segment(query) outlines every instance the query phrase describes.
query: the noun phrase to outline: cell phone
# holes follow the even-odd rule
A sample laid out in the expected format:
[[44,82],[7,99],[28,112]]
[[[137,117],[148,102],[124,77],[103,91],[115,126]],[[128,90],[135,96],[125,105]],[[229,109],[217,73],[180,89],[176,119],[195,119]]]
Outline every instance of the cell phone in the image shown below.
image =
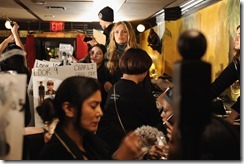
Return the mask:
[[[172,126],[174,122],[174,116],[173,118],[174,114],[171,114],[167,119],[168,123],[169,122]],[[163,121],[163,125],[167,127],[166,123],[164,122]]]

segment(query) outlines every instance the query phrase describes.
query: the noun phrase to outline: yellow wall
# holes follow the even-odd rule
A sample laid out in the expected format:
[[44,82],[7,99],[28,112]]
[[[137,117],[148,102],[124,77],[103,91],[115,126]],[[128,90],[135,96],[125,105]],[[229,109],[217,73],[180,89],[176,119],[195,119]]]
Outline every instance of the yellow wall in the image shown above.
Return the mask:
[[[212,64],[212,80],[214,80],[219,73],[226,67],[232,55],[232,43],[233,37],[235,33],[235,29],[240,23],[240,0],[223,0],[192,14],[175,21],[165,21],[164,36],[163,34],[162,40],[163,44],[162,53],[160,54],[147,45],[147,38],[149,30],[145,31],[144,33],[140,34],[142,48],[146,50],[152,58],[154,62],[155,66],[157,70],[157,77],[165,73],[172,75],[173,69],[173,63],[178,60],[181,60],[181,57],[178,52],[176,47],[178,38],[181,32],[187,29],[192,29],[192,28],[200,30],[205,36],[207,40],[208,45],[206,53],[204,57],[201,59]],[[155,31],[157,31],[158,26],[154,27]]]

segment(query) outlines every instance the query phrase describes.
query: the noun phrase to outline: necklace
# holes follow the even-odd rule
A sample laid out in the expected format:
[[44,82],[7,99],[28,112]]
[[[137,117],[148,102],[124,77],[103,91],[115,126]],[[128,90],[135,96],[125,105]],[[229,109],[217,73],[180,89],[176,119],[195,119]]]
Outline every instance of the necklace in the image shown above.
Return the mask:
[[78,159],[77,158],[74,154],[66,144],[56,132],[54,133],[57,138],[65,148],[72,156],[74,159]]

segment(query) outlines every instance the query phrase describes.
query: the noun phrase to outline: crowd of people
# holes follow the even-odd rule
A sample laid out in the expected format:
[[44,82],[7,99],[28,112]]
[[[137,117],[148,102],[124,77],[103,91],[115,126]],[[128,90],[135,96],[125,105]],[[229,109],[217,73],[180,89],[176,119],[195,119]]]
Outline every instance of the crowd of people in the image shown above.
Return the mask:
[[[114,22],[114,16],[113,9],[107,6],[98,13],[100,24],[106,36],[106,45],[98,43],[95,38],[87,42],[89,46],[87,57],[78,62],[87,63],[96,63],[97,67],[97,79],[79,76],[72,76],[62,81],[57,90],[53,89],[54,81],[47,81],[47,89],[46,91],[41,80],[39,90],[39,96],[40,102],[37,110],[46,126],[43,131],[38,131],[44,138],[36,159],[45,160],[129,160],[138,159],[143,155],[140,159],[155,160],[161,159],[172,160],[177,160],[184,159],[182,151],[183,150],[179,124],[174,123],[180,118],[175,114],[174,93],[174,87],[170,87],[165,90],[156,98],[153,95],[151,89],[151,80],[149,74],[149,69],[152,64],[152,60],[148,53],[139,46],[136,37],[134,30],[130,22],[124,21]],[[226,119],[215,117],[211,117],[211,123],[206,126],[202,134],[200,154],[199,159],[212,160],[221,160],[225,159],[240,160],[240,135],[232,125],[235,119],[240,116],[240,98],[240,96],[232,107],[232,112]],[[215,80],[210,84],[211,88],[211,100],[217,97],[227,88],[237,80],[240,80],[240,25],[236,30],[235,44],[234,47],[236,54],[231,62]],[[133,132],[144,124],[162,131],[167,141],[166,145],[159,145],[156,143],[147,150],[142,149],[141,138]],[[30,74],[25,57],[16,55],[0,63],[1,71],[6,71],[13,70],[19,73],[27,74],[27,84],[30,80]],[[0,44],[0,54],[13,49],[25,50],[18,34],[18,25],[15,21],[11,31],[13,33]],[[30,113],[28,97],[27,96],[25,115],[25,127],[27,127],[30,121]],[[55,95],[55,96],[45,98],[44,95]],[[231,150],[226,150],[226,147],[231,147]],[[32,159],[29,156],[24,159]],[[188,42],[190,48],[192,43]]]

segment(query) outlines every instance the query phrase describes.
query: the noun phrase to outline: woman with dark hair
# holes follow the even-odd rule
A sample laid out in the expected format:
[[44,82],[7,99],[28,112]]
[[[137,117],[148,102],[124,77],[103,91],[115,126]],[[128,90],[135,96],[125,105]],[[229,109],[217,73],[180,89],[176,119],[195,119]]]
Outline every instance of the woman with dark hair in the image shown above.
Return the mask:
[[108,94],[107,103],[106,101],[104,112],[104,116],[102,117],[98,127],[97,134],[108,143],[112,150],[115,151],[123,138],[127,132],[132,131],[139,127],[143,125],[149,125],[154,127],[161,121],[160,114],[157,109],[155,100],[152,94],[148,91],[142,88],[138,85],[147,75],[150,67],[152,63],[152,60],[145,50],[137,48],[130,48],[120,57],[119,67],[123,74],[122,78],[115,84]]
[[[7,53],[12,54],[12,53],[16,53],[16,54],[3,61],[0,65],[0,70],[3,71],[7,71],[12,70],[18,72],[16,73],[25,74],[27,75],[27,85],[28,85],[30,78],[31,74],[29,70],[26,66],[26,62],[25,60],[26,56],[24,51],[19,46],[14,43],[11,43],[6,47],[5,54],[8,55]],[[15,50],[17,51],[14,51]],[[22,55],[23,54],[25,55]]]
[[171,134],[174,122],[174,118],[173,101],[173,87],[169,87],[157,98],[158,104],[159,102],[162,109],[161,117],[162,117],[163,124],[160,124],[158,127],[159,129],[163,131],[164,134],[167,134],[167,140],[170,140],[172,136]]
[[[7,46],[5,53],[1,54],[2,57],[6,57],[6,59],[1,62],[0,63],[0,71],[7,72],[13,71],[19,74],[26,74],[27,78],[27,82],[26,86],[28,86],[30,80],[31,74],[29,70],[26,66],[25,61],[26,55],[24,51],[19,46],[14,43],[12,43]],[[29,103],[29,98],[26,92],[25,107],[24,105],[25,111],[24,109],[25,115],[25,126],[26,128],[29,124],[31,119],[31,115]]]
[[[212,93],[211,98],[213,99],[220,95],[223,91],[229,87],[235,82],[238,80],[240,81],[240,27],[239,25],[236,29],[236,36],[234,40],[234,50],[236,54],[235,55],[233,59],[229,64],[213,82],[212,81],[211,87]],[[233,123],[235,119],[239,116],[240,112],[240,95],[237,99],[237,101],[230,107],[233,109],[229,116],[226,119],[228,122]]]
[[[94,134],[97,129],[98,123],[103,113],[100,106],[101,100],[101,95],[99,83],[95,79],[86,77],[74,76],[66,79],[62,82],[57,90],[54,100],[50,99],[45,99],[43,104],[47,105],[46,106],[45,110],[53,112],[52,117],[48,116],[49,120],[45,121],[50,121],[54,118],[58,118],[59,121],[51,138],[43,147],[40,153],[40,159],[51,160],[70,160],[74,159],[79,160],[101,160],[112,159],[111,154],[107,146],[99,137]],[[138,156],[141,152],[137,149],[136,145],[139,141],[135,136],[135,134],[129,134],[118,151],[113,155],[117,159],[131,159]],[[45,101],[50,101],[50,103],[45,103]]]
[[111,74],[110,74],[108,69],[105,64],[104,59],[105,59],[105,55],[107,51],[106,47],[102,44],[96,44],[92,46],[89,49],[88,59],[88,63],[96,63],[97,65],[97,73],[99,84],[100,82],[102,97],[102,101],[101,106],[103,110],[106,102],[108,92],[111,87]]
[[103,110],[104,108],[104,106],[106,102],[107,96],[108,91],[111,89],[112,83],[111,75],[109,72],[108,68],[106,67],[104,59],[105,59],[105,55],[107,51],[106,47],[102,44],[96,44],[88,48],[88,55],[80,62],[85,63],[96,63],[97,65],[97,74],[98,80],[100,84],[102,96],[102,101],[101,106]]

